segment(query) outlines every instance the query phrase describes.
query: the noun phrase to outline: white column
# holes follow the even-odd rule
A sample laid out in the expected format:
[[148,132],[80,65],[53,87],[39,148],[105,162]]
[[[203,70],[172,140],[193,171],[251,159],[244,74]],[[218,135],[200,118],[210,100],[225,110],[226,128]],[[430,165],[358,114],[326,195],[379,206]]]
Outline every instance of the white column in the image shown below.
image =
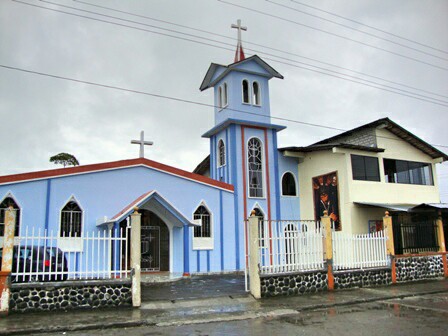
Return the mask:
[[131,269],[132,291],[132,303],[134,307],[141,307],[141,264],[140,266],[141,258],[141,214],[138,213],[138,207],[134,208],[134,212],[131,216]]
[[249,229],[249,235],[248,239],[249,249],[249,275],[250,291],[254,298],[258,299],[261,298],[261,285],[259,271],[259,226],[258,228],[259,217],[255,217],[255,212],[254,210],[248,221]]

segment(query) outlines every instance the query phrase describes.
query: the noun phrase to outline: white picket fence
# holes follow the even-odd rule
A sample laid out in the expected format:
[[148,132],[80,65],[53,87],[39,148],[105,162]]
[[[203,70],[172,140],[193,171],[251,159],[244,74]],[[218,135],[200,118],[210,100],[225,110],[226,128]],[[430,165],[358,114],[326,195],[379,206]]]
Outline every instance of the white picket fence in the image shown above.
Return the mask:
[[[278,274],[320,270],[325,269],[324,236],[324,231],[320,229],[319,223],[315,221],[292,220],[288,221],[272,221],[259,220],[259,266],[260,274]],[[384,231],[368,234],[349,234],[332,230],[333,260],[333,270],[362,269],[389,266],[390,262],[387,253],[386,243],[387,239]]]
[[349,234],[341,232],[332,232],[333,246],[333,266],[334,270],[354,269],[363,269],[367,268],[388,266],[390,261],[387,255],[387,250],[386,245],[387,237],[384,231],[380,231],[369,234]]
[[318,227],[315,221],[292,221],[259,221],[259,242],[260,250],[259,256],[260,274],[266,274],[287,273],[312,270],[323,269],[324,265],[323,233]]
[[24,228],[19,236],[14,238],[14,250],[11,277],[13,282],[56,281],[71,279],[112,279],[128,277],[130,272],[128,262],[129,249],[127,237],[130,231],[130,227],[117,230],[101,230],[90,232],[84,232],[81,237],[62,236],[57,232]]

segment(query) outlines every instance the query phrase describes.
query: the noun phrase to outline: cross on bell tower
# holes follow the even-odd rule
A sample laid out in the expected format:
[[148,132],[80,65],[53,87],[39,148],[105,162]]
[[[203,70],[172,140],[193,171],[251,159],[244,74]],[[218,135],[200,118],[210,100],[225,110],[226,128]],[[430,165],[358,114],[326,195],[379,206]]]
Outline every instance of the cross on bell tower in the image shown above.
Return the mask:
[[241,24],[241,20],[239,18],[236,25],[234,24],[231,25],[231,28],[236,28],[238,31],[238,39],[234,62],[238,62],[244,60],[245,58],[244,52],[242,46],[241,30],[242,31],[247,31],[247,27],[243,27]]
[[144,158],[144,146],[147,145],[153,145],[153,142],[151,141],[145,141],[144,138],[144,131],[141,131],[140,134],[140,140],[131,140],[131,144],[138,144],[140,145],[140,149],[139,156],[140,158]]

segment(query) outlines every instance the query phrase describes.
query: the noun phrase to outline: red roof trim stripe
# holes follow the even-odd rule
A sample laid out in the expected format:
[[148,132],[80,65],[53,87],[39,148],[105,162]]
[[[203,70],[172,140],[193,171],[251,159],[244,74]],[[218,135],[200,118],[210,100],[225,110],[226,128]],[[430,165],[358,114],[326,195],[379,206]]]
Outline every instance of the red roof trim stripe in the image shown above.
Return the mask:
[[96,164],[87,165],[65,168],[56,169],[25,173],[4,176],[0,176],[0,184],[6,184],[22,182],[39,179],[51,178],[67,176],[86,173],[91,173],[104,170],[124,168],[137,165],[141,165],[158,170],[184,178],[230,191],[234,191],[234,186],[223,182],[214,180],[210,178],[157,162],[143,158],[139,158],[137,159],[132,159]]
[[149,191],[149,192],[143,194],[129,204],[121,210],[121,211],[111,218],[111,221],[114,221],[121,216],[127,212],[131,207],[135,207],[138,203],[153,193],[153,191]]

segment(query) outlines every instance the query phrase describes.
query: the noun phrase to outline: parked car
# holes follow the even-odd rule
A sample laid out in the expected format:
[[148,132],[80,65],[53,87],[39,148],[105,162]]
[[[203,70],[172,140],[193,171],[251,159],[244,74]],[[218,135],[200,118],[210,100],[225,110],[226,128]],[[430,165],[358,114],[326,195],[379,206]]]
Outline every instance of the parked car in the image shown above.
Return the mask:
[[[36,246],[14,246],[13,253],[13,258],[11,276],[11,281],[16,282],[55,281],[62,281],[67,279],[68,273],[67,261],[62,251],[58,247]],[[0,248],[0,266],[2,262],[3,252],[3,248]]]

